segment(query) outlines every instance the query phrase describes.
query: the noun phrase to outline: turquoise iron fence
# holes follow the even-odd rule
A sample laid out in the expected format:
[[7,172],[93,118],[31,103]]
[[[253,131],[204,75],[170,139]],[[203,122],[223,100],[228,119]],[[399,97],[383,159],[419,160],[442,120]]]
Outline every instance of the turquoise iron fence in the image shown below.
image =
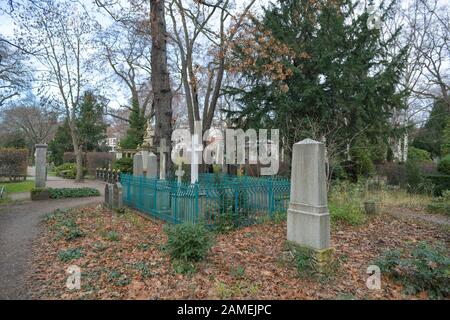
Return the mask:
[[174,223],[190,222],[195,223],[201,222],[211,225],[230,222],[236,225],[248,225],[270,217],[275,213],[286,211],[288,206],[290,191],[290,183],[287,179],[275,177],[265,178],[250,177],[246,176],[238,177],[225,175],[205,174],[200,175],[198,183],[194,184],[179,183],[172,180],[165,180],[149,179],[143,176],[138,177],[122,174],[121,181],[123,188],[124,203],[128,206],[157,218]]

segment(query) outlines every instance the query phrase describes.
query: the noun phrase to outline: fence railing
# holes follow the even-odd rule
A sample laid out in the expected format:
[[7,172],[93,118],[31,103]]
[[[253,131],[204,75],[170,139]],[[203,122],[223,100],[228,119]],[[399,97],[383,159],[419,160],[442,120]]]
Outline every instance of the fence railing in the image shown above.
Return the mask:
[[123,188],[124,203],[129,206],[154,217],[174,223],[190,222],[195,223],[201,222],[211,225],[229,223],[236,225],[248,225],[271,217],[274,213],[287,211],[290,192],[290,183],[288,179],[274,177],[268,178],[226,176],[226,175],[219,176],[211,174],[200,175],[198,183],[194,184],[179,183],[173,180],[149,179],[143,176],[134,176],[122,174],[120,178]]
[[97,168],[96,171],[96,178],[97,180],[101,180],[106,182],[111,183],[119,182],[121,174],[120,170],[101,168]]

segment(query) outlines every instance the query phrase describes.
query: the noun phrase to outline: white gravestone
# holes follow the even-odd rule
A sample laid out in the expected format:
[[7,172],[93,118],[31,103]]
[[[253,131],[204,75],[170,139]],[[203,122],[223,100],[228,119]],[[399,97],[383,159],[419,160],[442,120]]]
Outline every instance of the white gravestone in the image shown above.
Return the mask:
[[157,158],[156,154],[150,153],[149,154],[147,157],[147,178],[153,179],[158,177]]
[[316,253],[316,261],[319,268],[324,267],[331,258],[330,237],[330,220],[327,203],[327,182],[325,170],[325,148],[324,144],[310,139],[306,139],[293,145],[293,150],[291,180],[291,191],[287,225],[287,240],[299,245],[313,249]]
[[136,176],[142,176],[143,174],[143,159],[141,154],[135,154],[133,157],[133,175]]

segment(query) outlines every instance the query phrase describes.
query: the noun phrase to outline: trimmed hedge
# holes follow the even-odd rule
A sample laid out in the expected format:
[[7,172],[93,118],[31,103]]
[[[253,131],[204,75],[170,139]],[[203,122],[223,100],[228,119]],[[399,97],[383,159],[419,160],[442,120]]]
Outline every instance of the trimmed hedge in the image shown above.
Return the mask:
[[99,191],[97,189],[85,187],[85,188],[51,188],[48,189],[49,195],[51,199],[59,199],[72,198],[93,197],[99,196],[101,195]]
[[14,179],[18,177],[27,177],[28,155],[28,150],[26,149],[2,148],[0,148],[0,177],[7,177],[11,179]]
[[32,200],[60,199],[73,198],[94,197],[102,195],[97,189],[85,187],[86,188],[36,188],[31,191],[31,196]]

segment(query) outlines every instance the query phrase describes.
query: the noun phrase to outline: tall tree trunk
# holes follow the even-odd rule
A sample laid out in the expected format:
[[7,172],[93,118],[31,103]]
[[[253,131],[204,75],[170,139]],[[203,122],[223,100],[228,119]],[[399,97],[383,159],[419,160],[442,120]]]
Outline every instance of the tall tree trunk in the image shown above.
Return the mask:
[[154,145],[159,147],[161,139],[165,139],[170,153],[166,157],[166,167],[169,172],[172,167],[172,163],[170,159],[172,126],[172,95],[168,68],[167,63],[167,51],[166,44],[167,40],[165,16],[164,0],[151,0],[151,6],[150,10],[151,20],[151,34],[152,40],[151,61],[152,73],[151,80],[154,97],[153,101],[155,113],[156,126],[155,130]]
[[69,125],[71,133],[73,148],[74,148],[74,152],[76,159],[76,177],[75,182],[83,182],[84,178],[83,171],[83,160],[82,149],[79,145],[78,142],[78,138],[75,125],[70,119],[69,121]]

